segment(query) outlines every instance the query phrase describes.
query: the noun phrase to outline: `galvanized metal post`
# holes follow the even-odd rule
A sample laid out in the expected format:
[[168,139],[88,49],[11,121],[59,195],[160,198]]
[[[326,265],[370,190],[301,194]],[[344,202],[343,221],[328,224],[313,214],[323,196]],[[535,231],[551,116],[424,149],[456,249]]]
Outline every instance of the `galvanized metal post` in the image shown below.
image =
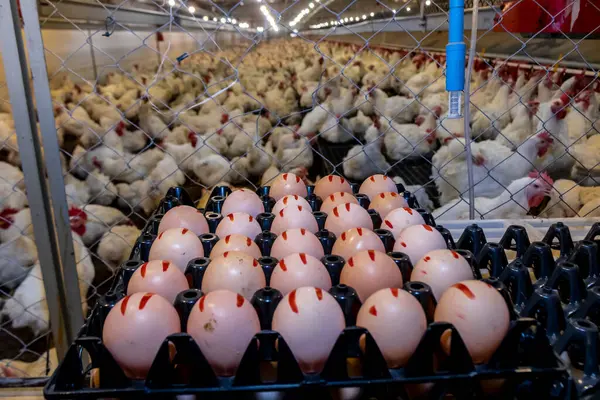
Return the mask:
[[92,38],[92,34],[91,29],[88,29],[88,43],[90,47],[90,54],[91,58],[94,77],[94,79],[97,83],[98,78],[98,74],[96,61],[94,48]]
[[34,236],[39,256],[53,336],[59,357],[63,357],[83,321],[69,220],[51,100],[35,0],[21,1],[25,30],[29,32],[28,49],[32,67],[35,90],[39,95],[37,104],[42,137],[44,141],[44,151],[37,131],[35,111],[28,73],[27,61],[21,33],[18,6],[16,0],[0,2],[0,33],[3,59],[15,125],[34,231]]

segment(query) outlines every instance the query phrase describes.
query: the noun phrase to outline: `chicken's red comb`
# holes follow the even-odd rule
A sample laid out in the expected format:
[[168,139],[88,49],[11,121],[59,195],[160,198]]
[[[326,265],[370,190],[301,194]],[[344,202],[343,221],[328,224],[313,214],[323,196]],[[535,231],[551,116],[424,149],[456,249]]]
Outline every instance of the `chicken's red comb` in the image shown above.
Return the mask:
[[553,143],[554,139],[553,138],[548,131],[543,131],[537,135],[538,137],[547,141],[551,143]]
[[560,97],[560,101],[561,101],[563,105],[567,105],[570,102],[571,94],[570,92],[565,92],[567,93],[563,93]]
[[537,171],[531,171],[528,176],[531,178],[535,178],[538,179],[540,178],[545,182],[550,185],[553,185],[554,182],[552,178],[545,172],[540,173]]
[[11,226],[14,221],[15,220],[11,217],[18,212],[18,210],[11,208],[6,208],[1,211],[0,212],[0,229],[7,229]]

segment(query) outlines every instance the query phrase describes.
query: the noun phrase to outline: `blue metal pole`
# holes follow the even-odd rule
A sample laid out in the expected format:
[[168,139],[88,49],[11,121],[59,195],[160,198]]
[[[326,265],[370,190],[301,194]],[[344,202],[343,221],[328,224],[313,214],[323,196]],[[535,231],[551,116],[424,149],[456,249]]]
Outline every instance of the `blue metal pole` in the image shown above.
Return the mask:
[[449,105],[448,118],[462,118],[461,95],[464,90],[465,78],[465,58],[466,46],[463,40],[464,24],[464,1],[460,0],[450,0],[449,19],[449,42],[446,47],[446,89],[449,93]]

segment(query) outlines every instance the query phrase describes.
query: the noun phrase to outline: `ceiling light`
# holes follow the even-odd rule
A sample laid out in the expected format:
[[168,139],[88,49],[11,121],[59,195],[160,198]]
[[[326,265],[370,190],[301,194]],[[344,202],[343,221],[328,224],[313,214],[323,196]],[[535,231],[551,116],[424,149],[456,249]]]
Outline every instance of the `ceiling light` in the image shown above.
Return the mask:
[[209,17],[208,16],[204,16],[203,19],[204,21],[208,21],[209,19]]
[[236,24],[237,22],[237,20],[235,19],[233,19],[231,20],[232,24]]
[[355,18],[351,17],[349,18],[350,22],[353,22],[354,19]]
[[310,2],[312,3],[309,3],[309,7],[310,9],[314,8],[314,3]]
[[411,10],[411,7],[407,7],[406,10],[408,12],[412,11]]
[[264,30],[264,28],[260,26],[258,27],[257,28],[258,33],[259,32],[263,32]]
[[392,11],[395,15],[396,11],[394,8]]
[[215,17],[213,17],[213,21],[216,22],[217,22],[217,18]]
[[188,7],[189,12],[193,14],[195,11],[195,7],[191,6],[189,6],[189,9]]
[[375,15],[374,12],[371,12],[370,15],[372,17],[376,16]]
[[424,3],[428,6],[431,5],[431,1],[429,0],[428,0]]
[[344,22],[348,22],[350,20],[346,17],[344,20]]
[[298,33],[298,29],[294,29],[293,31],[294,33]]
[[364,20],[368,17],[367,16],[363,14],[362,17],[363,21]]
[[220,21],[221,23],[225,23],[226,21],[226,19],[225,18],[221,18]]
[[173,0],[169,0],[168,3],[169,6],[171,7],[175,6],[175,1]]

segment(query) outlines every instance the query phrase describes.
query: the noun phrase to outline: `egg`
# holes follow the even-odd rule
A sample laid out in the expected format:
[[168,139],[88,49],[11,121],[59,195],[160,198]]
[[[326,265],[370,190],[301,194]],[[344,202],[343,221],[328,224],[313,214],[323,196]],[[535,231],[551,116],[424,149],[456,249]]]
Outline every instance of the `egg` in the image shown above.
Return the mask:
[[361,185],[359,189],[359,193],[363,194],[368,196],[370,200],[373,200],[375,196],[380,193],[387,192],[393,192],[397,193],[398,191],[395,184],[392,179],[384,175],[376,174],[366,179]]
[[232,213],[241,212],[248,214],[255,218],[260,213],[264,212],[264,206],[262,201],[256,193],[247,189],[239,189],[234,191],[226,197],[221,210],[221,215],[228,215]]
[[322,178],[316,182],[315,186],[314,193],[318,196],[323,200],[327,197],[334,193],[339,192],[352,193],[352,189],[348,181],[342,177],[334,175],[329,175]]
[[277,201],[271,212],[276,215],[284,208],[288,206],[302,206],[302,207],[310,210],[311,206],[306,199],[297,195],[286,195]]
[[[434,316],[434,320],[452,323],[459,333],[475,363],[484,363],[488,361],[499,346],[509,329],[509,312],[506,304],[501,294],[493,287],[484,281],[468,280],[453,285],[445,291],[437,305]],[[441,336],[441,344],[445,351],[449,354],[451,337],[449,329]]]
[[303,228],[312,233],[315,233],[319,230],[317,222],[313,215],[310,206],[309,208],[293,205],[294,206],[289,206],[282,209],[276,214],[271,227],[271,231],[277,235],[279,235],[285,231],[296,228]]
[[292,173],[284,173],[275,178],[271,185],[269,195],[277,201],[287,195],[297,195],[303,198],[307,196],[307,189],[304,183],[301,178]]
[[170,302],[161,296],[150,293],[136,293],[125,297],[116,304],[107,315],[102,332],[102,340],[104,345],[129,378],[136,379],[144,379],[149,371],[153,361],[161,345],[167,336],[180,332],[180,320],[177,312]]
[[275,240],[271,249],[271,256],[278,259],[281,259],[291,254],[298,253],[304,253],[320,259],[324,256],[324,250],[318,238],[313,233],[303,228],[298,229],[290,229],[282,233]]
[[222,255],[226,252],[231,251],[239,251],[249,255],[256,259],[260,258],[262,255],[258,245],[250,238],[246,236],[238,234],[231,234],[233,235],[228,235],[218,241],[213,248],[211,252],[211,258],[215,258]]
[[205,256],[202,244],[200,240],[192,231],[187,228],[172,228],[160,233],[153,242],[149,254],[149,261],[158,260],[169,260],[175,264],[182,272],[184,272],[188,262],[192,259]]
[[257,290],[266,286],[266,279],[263,271],[258,261],[250,255],[237,251],[230,251],[212,259],[206,270],[202,279],[202,292],[209,293],[216,290],[229,290],[241,294],[249,300]]
[[332,254],[341,256],[346,260],[353,256],[360,251],[369,250],[374,250],[385,253],[385,248],[383,243],[376,233],[368,229],[359,227],[350,229],[342,233],[335,242],[332,249]]
[[347,203],[359,204],[358,200],[350,193],[342,192],[336,192],[324,198],[322,198],[323,202],[320,208],[320,211],[324,212],[329,215],[336,206]]
[[382,218],[386,216],[393,210],[404,207],[408,207],[408,203],[406,201],[403,196],[395,192],[382,192],[371,198],[371,202],[369,208],[377,211]]
[[428,252],[425,256],[418,261],[413,270],[411,276],[411,281],[419,281],[428,284],[431,288],[435,298],[438,302],[447,288],[459,282],[466,280],[473,279],[473,272],[468,262],[459,254],[455,251],[446,249],[440,249]]
[[200,210],[190,206],[185,205],[181,205],[171,209],[165,213],[160,222],[158,229],[158,234],[172,228],[186,228],[193,232],[197,236],[210,232],[206,219]]
[[393,250],[398,252],[402,252],[408,255],[414,266],[427,252],[438,249],[446,249],[447,247],[445,240],[438,230],[428,225],[423,224],[421,225],[413,225],[406,228],[396,237],[396,241]]
[[225,216],[221,221],[217,227],[215,233],[220,239],[232,234],[239,234],[254,239],[258,234],[262,232],[261,227],[254,217],[246,213],[233,213]]
[[270,286],[277,289],[284,295],[300,287],[308,286],[317,287],[327,291],[332,285],[329,273],[320,260],[310,255],[303,253],[295,253],[287,256],[281,259],[273,271],[270,282]]
[[293,290],[284,297],[278,305],[274,313],[272,326],[273,330],[279,332],[288,345],[304,373],[320,373],[324,367],[326,361],[334,345],[345,326],[344,315],[338,303],[328,292],[320,288],[310,287],[303,287]]
[[157,294],[163,297],[167,300],[172,303],[179,292],[189,289],[189,284],[183,272],[175,265],[169,261],[165,260],[154,260],[145,263],[135,270],[128,283],[127,290],[128,295],[141,292],[148,292]]
[[247,348],[255,335],[260,331],[260,323],[256,312],[250,303],[240,294],[226,290],[217,290],[204,295],[194,306],[187,321],[187,331],[196,342],[209,363],[218,376],[233,376],[237,369]]
[[325,223],[325,228],[336,235],[338,238],[343,232],[352,228],[359,227],[366,228],[373,231],[373,223],[368,212],[358,204],[346,203],[345,204],[336,206],[328,216]]
[[406,207],[401,207],[393,210],[388,213],[383,220],[381,227],[388,230],[393,234],[394,238],[397,238],[401,231],[406,228],[413,225],[422,225],[426,223],[419,212],[413,209]]
[[340,278],[340,283],[345,284],[355,289],[360,299],[363,304],[370,295],[383,288],[394,287],[402,287],[403,282],[401,272],[392,259],[383,252],[372,250],[365,250],[357,253],[348,259],[342,270]]
[[372,335],[387,363],[389,368],[397,368],[405,366],[419,344],[427,328],[427,322],[425,314],[419,302],[407,292],[398,288],[385,288],[379,290],[370,296],[363,304],[358,313],[356,325],[367,329]]

